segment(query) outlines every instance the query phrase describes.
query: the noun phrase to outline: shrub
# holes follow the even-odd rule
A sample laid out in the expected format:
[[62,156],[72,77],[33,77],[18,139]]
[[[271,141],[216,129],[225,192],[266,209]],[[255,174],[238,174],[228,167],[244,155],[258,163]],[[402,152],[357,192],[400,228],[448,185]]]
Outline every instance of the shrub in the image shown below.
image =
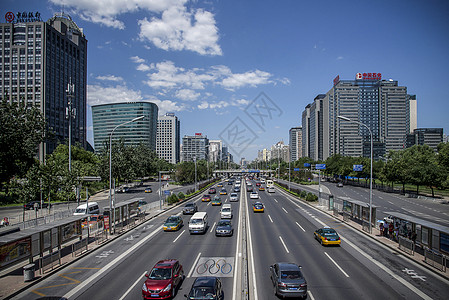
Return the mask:
[[309,192],[306,197],[306,201],[310,202],[317,201],[318,197],[315,195]]
[[167,204],[169,204],[170,205],[175,203],[179,201],[178,196],[175,194],[173,194],[168,197],[167,198]]
[[184,200],[186,196],[181,192],[178,193],[178,198],[182,200]]

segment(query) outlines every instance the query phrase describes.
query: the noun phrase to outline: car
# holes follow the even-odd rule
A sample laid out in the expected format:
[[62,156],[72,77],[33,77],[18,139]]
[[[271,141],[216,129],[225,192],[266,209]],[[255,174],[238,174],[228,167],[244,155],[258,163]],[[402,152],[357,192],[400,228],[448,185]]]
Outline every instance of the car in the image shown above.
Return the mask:
[[193,300],[201,299],[220,300],[224,300],[224,294],[222,284],[220,278],[216,277],[208,276],[202,277],[197,277],[194,282],[188,295],[184,295],[186,299]]
[[231,193],[230,196],[230,200],[231,202],[238,201],[238,197],[237,193]]
[[207,202],[211,201],[211,196],[206,194],[204,195],[203,195],[201,200],[203,201],[201,202]]
[[[31,201],[25,204],[24,205],[24,209],[27,210],[34,210],[35,208],[40,209],[41,207],[41,202],[39,201]],[[48,208],[48,203],[44,202],[43,201],[42,208]]]
[[211,204],[214,206],[221,206],[222,204],[222,202],[219,196],[218,195],[213,198],[215,199],[213,199]]
[[227,193],[226,189],[221,189],[219,194],[222,195],[227,195]]
[[264,210],[264,206],[261,202],[257,202],[253,204],[253,212],[262,212],[263,214]]
[[326,227],[318,229],[314,232],[314,237],[323,245],[339,245],[341,244],[341,240],[338,234],[335,230],[335,229],[329,227]]
[[103,219],[103,215],[92,215],[90,216],[90,220],[88,223],[88,219],[86,218],[81,224],[82,229],[83,229],[88,226],[86,225],[89,223],[89,229],[90,228],[91,228],[97,224],[97,223],[102,221]]
[[239,186],[235,186],[234,188],[234,192],[240,192],[240,187]]
[[219,187],[223,187],[223,183],[220,183],[216,186]]
[[274,288],[275,295],[285,298],[286,297],[291,297],[295,298],[302,297],[304,300],[307,296],[307,283],[301,271],[301,267],[294,263],[288,263],[280,262],[274,264],[270,266],[270,275]]
[[253,192],[253,187],[251,186],[247,186],[247,192]]
[[145,274],[147,278],[142,287],[142,293],[143,299],[173,299],[176,295],[177,291],[182,283],[184,279],[184,273],[183,268],[179,261],[174,259],[159,260],[149,273]]
[[231,181],[228,181],[228,185],[233,185],[233,181],[229,180]]
[[163,225],[163,230],[166,231],[176,231],[180,229],[183,225],[183,219],[179,216],[175,215],[171,215],[173,216],[168,217],[164,224]]
[[339,184],[338,182],[336,186],[339,187],[343,187],[343,183],[341,182],[339,182]]
[[231,222],[231,220],[225,220],[221,219],[217,224],[215,230],[215,235],[218,236],[232,236],[233,234],[233,230]]
[[210,194],[215,194],[216,193],[216,189],[214,188],[210,188],[208,192]]
[[259,199],[259,196],[257,192],[251,192],[250,195],[250,199]]
[[261,185],[260,181],[259,183],[258,181],[256,184],[257,187],[260,187]]
[[265,191],[265,187],[264,186],[260,186],[259,189],[259,191]]
[[197,207],[196,203],[188,203],[184,206],[183,211],[183,213],[184,215],[189,214],[193,214],[198,211],[198,207]]
[[129,192],[130,188],[126,186],[122,187],[121,187],[117,189],[117,192],[120,193],[125,193]]
[[149,187],[145,189],[145,193],[152,193],[152,189],[153,188]]

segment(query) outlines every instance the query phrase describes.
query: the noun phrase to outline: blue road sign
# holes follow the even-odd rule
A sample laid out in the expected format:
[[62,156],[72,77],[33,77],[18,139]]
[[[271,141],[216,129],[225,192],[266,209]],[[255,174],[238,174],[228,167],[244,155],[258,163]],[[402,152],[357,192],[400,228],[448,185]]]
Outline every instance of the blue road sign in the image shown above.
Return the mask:
[[326,168],[326,164],[316,164],[315,167],[315,169],[320,170],[325,170]]
[[353,171],[361,171],[359,172],[363,171],[363,165],[353,165]]
[[169,190],[165,190],[164,193],[166,195],[170,195],[171,193],[171,191]]
[[299,168],[295,168],[292,170],[296,171],[300,171],[300,169]]
[[312,165],[309,163],[304,163],[304,167],[309,167]]

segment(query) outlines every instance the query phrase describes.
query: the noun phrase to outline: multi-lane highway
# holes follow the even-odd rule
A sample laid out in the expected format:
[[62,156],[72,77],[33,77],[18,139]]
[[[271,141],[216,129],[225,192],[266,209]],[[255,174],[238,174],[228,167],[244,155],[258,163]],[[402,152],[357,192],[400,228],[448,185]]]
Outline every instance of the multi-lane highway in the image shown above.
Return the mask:
[[[44,296],[58,296],[70,299],[139,299],[146,274],[158,260],[168,258],[178,258],[183,266],[185,278],[175,299],[183,299],[197,276],[208,275],[221,276],[224,288],[224,299],[243,299],[242,284],[247,273],[249,299],[275,299],[268,266],[276,262],[294,262],[302,266],[303,273],[308,283],[308,298],[313,299],[446,299],[449,291],[449,282],[423,267],[405,258],[397,252],[380,244],[340,222],[308,205],[285,195],[277,189],[275,193],[259,192],[261,202],[265,205],[265,213],[253,213],[252,204],[257,200],[249,199],[244,183],[239,202],[232,202],[234,233],[233,237],[215,237],[215,225],[220,219],[219,206],[211,206],[209,202],[201,202],[200,197],[190,200],[197,202],[200,211],[206,211],[209,217],[209,229],[204,235],[189,235],[187,222],[191,216],[182,216],[182,205],[152,219],[39,283],[15,298],[20,299],[37,299]],[[342,238],[341,247],[323,247],[313,237],[313,231],[322,226],[330,226],[336,229]],[[162,232],[162,224],[170,214],[180,214],[185,224],[178,232]],[[224,203],[229,203],[229,195],[233,185],[223,184],[229,194],[221,197]],[[242,270],[242,256],[246,258],[247,253],[247,270]],[[247,235],[243,236],[242,225],[244,221]],[[242,242],[247,246],[242,248]]]

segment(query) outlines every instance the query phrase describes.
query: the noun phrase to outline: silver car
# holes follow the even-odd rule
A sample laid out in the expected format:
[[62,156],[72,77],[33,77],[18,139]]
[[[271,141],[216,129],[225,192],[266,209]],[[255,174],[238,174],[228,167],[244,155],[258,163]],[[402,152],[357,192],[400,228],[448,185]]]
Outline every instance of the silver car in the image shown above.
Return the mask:
[[287,297],[298,297],[307,298],[307,283],[301,271],[301,267],[296,264],[292,263],[274,263],[270,268],[271,279],[274,285],[275,294],[284,298]]
[[231,193],[230,196],[230,200],[231,202],[238,201],[238,197],[237,193]]

